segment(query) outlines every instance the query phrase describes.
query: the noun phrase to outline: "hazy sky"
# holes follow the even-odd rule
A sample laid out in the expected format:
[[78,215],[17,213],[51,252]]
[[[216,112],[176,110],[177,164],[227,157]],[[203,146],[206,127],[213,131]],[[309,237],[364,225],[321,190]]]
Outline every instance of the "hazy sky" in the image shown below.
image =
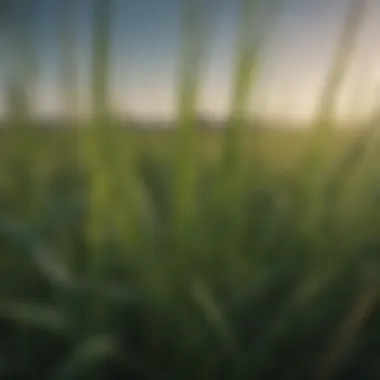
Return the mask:
[[[292,118],[307,119],[311,114],[325,76],[328,64],[341,28],[348,0],[283,0],[283,6],[275,21],[275,27],[271,30],[266,46],[261,52],[262,59],[256,89],[251,103],[256,112],[271,116],[284,116]],[[177,67],[180,42],[180,22],[181,0],[115,0],[112,18],[111,75],[111,94],[113,108],[120,113],[127,112],[140,117],[169,118],[174,115],[176,106],[176,89]],[[213,0],[216,7],[211,22],[212,32],[202,67],[202,84],[199,111],[217,117],[223,116],[227,113],[234,60],[236,35],[238,19],[238,0]],[[374,95],[380,83],[379,59],[380,15],[380,1],[369,0],[369,10],[359,38],[357,50],[339,101],[339,112],[347,116],[365,115],[372,106]],[[37,36],[37,52],[39,63],[38,95],[36,101],[39,112],[53,113],[60,109],[61,105],[58,82],[59,56],[57,14],[56,0],[44,0],[44,6],[40,9]],[[88,105],[89,72],[87,68],[91,44],[91,0],[78,1],[79,32],[77,41],[80,49],[81,64],[79,68],[82,108]],[[8,74],[2,69],[0,86]],[[0,90],[0,106],[2,102],[2,95]]]

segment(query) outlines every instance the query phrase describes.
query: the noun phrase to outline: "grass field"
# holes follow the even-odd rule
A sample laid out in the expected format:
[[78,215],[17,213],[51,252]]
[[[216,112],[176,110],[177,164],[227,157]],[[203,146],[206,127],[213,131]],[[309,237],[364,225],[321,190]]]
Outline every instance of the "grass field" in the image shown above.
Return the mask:
[[[247,148],[259,145],[260,149],[247,151],[244,181],[240,189],[229,186],[223,164],[222,131],[199,131],[200,142],[197,146],[198,167],[191,194],[184,194],[192,209],[183,208],[186,218],[173,212],[173,146],[177,144],[175,132],[116,132],[98,141],[105,156],[98,162],[100,151],[88,149],[94,141],[93,133],[74,130],[46,131],[34,130],[24,150],[17,149],[26,135],[8,131],[2,134],[0,195],[1,277],[2,378],[61,378],[65,379],[104,378],[242,378],[376,378],[380,369],[376,361],[378,270],[377,256],[379,220],[376,215],[377,189],[374,162],[377,148],[371,148],[371,136],[358,148],[358,138],[336,140],[335,154],[315,175],[304,175],[309,141],[305,132],[250,132]],[[129,152],[114,150],[107,150],[108,143],[131,147]],[[350,172],[344,170],[345,160]]]
[[[197,101],[199,60],[208,32],[208,15],[202,12],[204,1],[186,0],[180,68],[176,128],[168,131],[137,130],[112,124],[107,102],[110,0],[96,0],[94,10],[91,66],[93,115],[87,126],[73,120],[61,128],[41,128],[33,124],[25,91],[33,82],[33,52],[28,23],[16,23],[28,13],[9,2],[0,11],[13,10],[9,15],[14,54],[21,66],[14,89],[5,94],[9,104],[9,125],[0,132],[0,379],[46,379],[53,380],[92,379],[159,379],[166,380],[221,379],[317,379],[378,379],[380,375],[379,280],[380,219],[378,215],[379,195],[379,136],[371,126],[356,131],[336,128],[332,116],[332,104],[344,72],[361,10],[352,8],[315,122],[308,129],[274,128],[259,128],[248,121],[248,106],[258,60],[257,47],[251,44],[253,1],[242,1],[241,29],[236,42],[236,68],[226,129],[197,128]],[[75,107],[75,39],[70,32],[75,2],[63,2],[62,48],[63,74],[62,93],[65,102]],[[200,20],[198,29],[192,26]]]

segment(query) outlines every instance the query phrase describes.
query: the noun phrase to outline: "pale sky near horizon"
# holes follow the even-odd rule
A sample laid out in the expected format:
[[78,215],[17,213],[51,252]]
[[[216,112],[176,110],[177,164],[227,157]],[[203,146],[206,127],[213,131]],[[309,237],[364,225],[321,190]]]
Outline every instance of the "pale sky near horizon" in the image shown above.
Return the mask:
[[[306,120],[311,116],[336,42],[340,32],[348,0],[283,0],[283,5],[268,38],[267,44],[262,51],[259,75],[251,104],[257,113],[272,117],[282,117]],[[111,73],[110,92],[112,107],[118,114],[128,113],[140,118],[173,118],[176,107],[176,88],[177,69],[180,41],[180,0],[115,0],[112,19]],[[237,0],[218,0],[212,22],[212,31],[202,66],[199,112],[214,117],[224,117],[228,110],[234,59],[237,24],[239,19]],[[357,49],[339,99],[338,112],[345,117],[364,116],[371,110],[380,81],[380,60],[378,38],[380,34],[380,1],[368,0],[369,4],[365,23],[359,36]],[[59,62],[59,47],[57,43],[56,8],[55,0],[44,0],[45,6],[41,7],[37,31],[37,54],[39,61],[39,85],[37,89],[36,106],[39,113],[53,114],[61,109],[60,93],[58,84]],[[82,108],[86,109],[88,102],[88,71],[85,64],[90,52],[91,17],[89,12],[91,0],[84,0],[79,8],[78,19],[81,26],[78,36],[81,62],[79,69]],[[2,70],[0,77],[0,109],[3,108],[3,93],[1,89],[7,75],[6,70]]]

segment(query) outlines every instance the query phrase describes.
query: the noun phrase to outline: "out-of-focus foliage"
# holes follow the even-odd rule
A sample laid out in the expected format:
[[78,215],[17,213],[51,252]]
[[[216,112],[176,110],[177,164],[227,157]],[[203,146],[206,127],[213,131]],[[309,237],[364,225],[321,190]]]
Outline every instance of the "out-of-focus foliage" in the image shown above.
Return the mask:
[[[250,45],[251,24],[255,11],[254,2],[241,1],[242,30],[237,43],[236,76],[230,116],[226,136],[220,131],[198,130],[196,108],[200,56],[209,32],[202,1],[188,0],[184,19],[183,64],[180,81],[178,129],[167,131],[139,131],[121,127],[109,117],[107,101],[109,30],[113,1],[97,0],[94,10],[92,75],[95,116],[88,124],[70,120],[65,128],[45,128],[32,124],[25,95],[17,83],[26,84],[24,75],[10,90],[8,101],[12,117],[0,137],[0,379],[253,379],[377,379],[380,375],[378,359],[380,332],[378,320],[380,221],[377,211],[379,199],[378,137],[371,128],[359,138],[348,131],[331,130],[329,138],[333,148],[327,155],[310,163],[310,148],[320,158],[325,147],[308,141],[315,131],[281,131],[248,129],[247,104],[258,63],[258,45]],[[60,26],[63,54],[75,50],[74,38],[64,39],[75,14],[75,3],[61,1],[65,16]],[[75,89],[75,54],[62,64],[67,106]],[[24,64],[36,70],[31,37],[13,49],[28,48]],[[201,29],[191,30],[195,19]],[[0,2],[3,11],[9,3]]]

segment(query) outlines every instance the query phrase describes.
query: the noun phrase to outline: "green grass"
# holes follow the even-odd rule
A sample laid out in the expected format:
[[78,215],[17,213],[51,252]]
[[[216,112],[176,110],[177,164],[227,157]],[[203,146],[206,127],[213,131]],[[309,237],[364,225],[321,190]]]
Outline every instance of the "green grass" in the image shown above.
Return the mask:
[[[111,1],[97,0],[94,8],[93,51],[91,68],[94,117],[83,129],[74,119],[67,129],[49,130],[35,128],[29,120],[25,82],[34,83],[34,53],[27,29],[20,29],[13,47],[18,54],[25,47],[28,78],[20,77],[9,99],[11,107],[10,128],[0,131],[0,379],[163,379],[378,379],[380,372],[377,356],[379,349],[379,229],[378,136],[371,129],[358,136],[353,132],[321,128],[320,120],[312,131],[252,129],[246,112],[258,67],[259,40],[251,43],[256,10],[252,1],[241,1],[241,29],[236,42],[236,67],[229,119],[225,131],[197,129],[197,100],[201,60],[212,28],[204,1],[186,1],[178,94],[178,129],[162,132],[121,129],[110,121],[107,88],[110,63],[108,55]],[[75,10],[74,3],[61,4],[65,16],[59,28],[63,45],[62,74],[64,101],[69,107],[75,97],[75,37],[67,35]],[[341,75],[328,83],[323,116],[330,115],[331,100],[337,91]],[[350,46],[355,34],[346,33],[343,45]],[[342,46],[338,57],[346,55]]]
[[[377,230],[380,226],[376,213],[376,183],[371,171],[373,158],[361,158],[361,168],[341,175],[334,193],[317,192],[319,217],[310,218],[304,183],[300,177],[297,155],[301,158],[307,146],[304,132],[265,132],[260,135],[261,153],[253,152],[247,160],[247,177],[238,202],[243,204],[238,237],[230,234],[230,206],[215,202],[215,184],[219,184],[219,166],[222,160],[223,135],[219,132],[205,132],[198,135],[203,142],[191,217],[181,232],[181,244],[172,236],[172,217],[171,154],[166,147],[176,141],[171,133],[142,132],[118,132],[118,140],[126,139],[133,150],[121,167],[134,167],[134,186],[139,186],[145,196],[139,197],[140,207],[131,208],[113,193],[103,193],[103,203],[94,205],[89,202],[92,185],[89,169],[88,157],[76,152],[78,134],[68,131],[36,132],[39,148],[28,163],[27,180],[31,181],[27,189],[21,187],[19,173],[12,166],[17,160],[17,150],[2,150],[1,213],[0,233],[2,242],[0,315],[3,335],[4,376],[75,379],[91,378],[103,368],[106,376],[138,378],[309,378],[337,367],[328,378],[348,378],[349,373],[367,373],[366,378],[375,378],[378,366],[371,359],[371,352],[376,352],[377,316],[376,298],[365,302],[367,292],[377,292]],[[101,215],[96,240],[89,240],[86,232],[93,216],[93,206],[109,212]],[[135,215],[133,242],[119,231],[120,225],[129,228],[119,214]],[[337,142],[341,152],[329,162],[333,171],[352,146],[344,139]],[[234,239],[234,255],[226,255],[227,237]],[[27,195],[34,206],[28,214],[22,206]],[[9,148],[10,131],[2,134],[2,145]],[[365,325],[345,322],[352,313],[351,319],[365,319]],[[94,280],[94,254],[101,260]],[[292,156],[283,145],[287,140],[292,146]],[[119,183],[107,178],[108,188]],[[269,161],[266,155],[269,150],[276,152]],[[326,174],[322,190],[331,180]],[[50,364],[38,365],[47,356]],[[85,141],[88,137],[85,132],[78,137]],[[251,138],[255,141],[259,132],[252,132]],[[328,210],[330,218],[324,221],[323,216]],[[349,332],[340,332],[347,323]]]

